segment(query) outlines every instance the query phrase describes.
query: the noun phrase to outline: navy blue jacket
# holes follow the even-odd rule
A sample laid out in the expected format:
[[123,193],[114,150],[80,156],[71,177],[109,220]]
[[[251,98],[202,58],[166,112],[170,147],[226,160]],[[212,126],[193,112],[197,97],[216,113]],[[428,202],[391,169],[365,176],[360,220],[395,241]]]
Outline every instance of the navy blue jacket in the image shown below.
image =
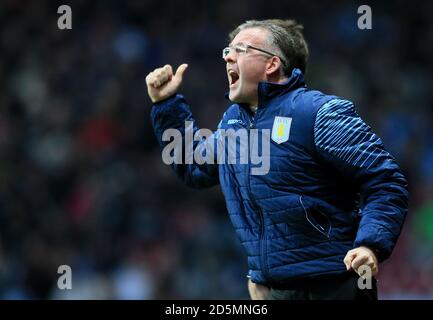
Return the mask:
[[[380,262],[389,257],[395,245],[407,213],[408,201],[407,182],[395,160],[385,149],[381,140],[359,116],[350,101],[307,89],[301,71],[295,68],[290,78],[284,84],[258,83],[259,105],[256,113],[252,114],[246,106],[234,104],[227,109],[219,125],[219,129],[268,129],[272,134],[270,145],[269,172],[265,174],[251,174],[255,164],[226,163],[220,164],[173,164],[172,166],[180,178],[190,187],[200,188],[221,184],[231,221],[248,257],[249,275],[254,282],[270,286],[288,284],[292,281],[345,272],[343,260],[348,251],[359,246],[367,246],[375,250]],[[162,133],[169,128],[177,129],[184,135],[185,121],[195,121],[183,96],[177,95],[154,105],[151,115],[155,133],[162,148],[170,142],[162,141]],[[209,138],[195,143],[194,149],[219,138],[218,133]],[[278,119],[284,119],[284,124],[280,129]]]

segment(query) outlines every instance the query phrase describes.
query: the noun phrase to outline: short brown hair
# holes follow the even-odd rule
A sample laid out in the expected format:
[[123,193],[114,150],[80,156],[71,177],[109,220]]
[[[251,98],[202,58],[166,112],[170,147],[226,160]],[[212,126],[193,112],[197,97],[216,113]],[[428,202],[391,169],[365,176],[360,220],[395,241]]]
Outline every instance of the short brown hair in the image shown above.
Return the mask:
[[250,28],[262,28],[268,31],[270,35],[268,44],[281,52],[281,57],[285,60],[283,63],[283,73],[289,76],[294,68],[299,68],[305,75],[309,52],[308,47],[302,32],[303,26],[294,20],[269,19],[267,20],[249,20],[239,26],[229,34],[229,41],[230,43],[240,31]]

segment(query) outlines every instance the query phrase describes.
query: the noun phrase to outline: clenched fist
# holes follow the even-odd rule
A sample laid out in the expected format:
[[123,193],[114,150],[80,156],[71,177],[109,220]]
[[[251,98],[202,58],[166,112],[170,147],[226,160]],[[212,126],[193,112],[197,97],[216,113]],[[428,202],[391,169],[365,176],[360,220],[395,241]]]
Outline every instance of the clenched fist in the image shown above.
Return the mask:
[[371,270],[372,277],[373,276],[377,275],[378,271],[378,262],[377,258],[375,254],[371,249],[363,246],[350,250],[345,256],[344,261],[347,271],[352,269],[360,275],[362,275],[358,272],[359,266],[365,265],[369,267]]
[[167,64],[163,67],[155,69],[153,72],[149,73],[146,77],[146,83],[149,96],[153,103],[161,101],[175,94],[179,87],[182,82],[183,74],[189,65],[183,64],[178,67],[175,74],[173,74],[173,70],[171,66]]

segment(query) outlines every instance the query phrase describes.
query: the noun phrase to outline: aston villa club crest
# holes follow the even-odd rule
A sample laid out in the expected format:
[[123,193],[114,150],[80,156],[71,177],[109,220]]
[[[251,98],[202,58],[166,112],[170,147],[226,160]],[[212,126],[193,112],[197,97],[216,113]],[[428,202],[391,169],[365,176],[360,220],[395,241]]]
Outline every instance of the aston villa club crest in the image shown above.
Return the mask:
[[276,116],[274,120],[273,126],[272,129],[272,137],[271,135],[272,140],[278,144],[284,143],[285,142],[289,140],[290,129],[291,127],[292,118],[288,117],[282,117]]

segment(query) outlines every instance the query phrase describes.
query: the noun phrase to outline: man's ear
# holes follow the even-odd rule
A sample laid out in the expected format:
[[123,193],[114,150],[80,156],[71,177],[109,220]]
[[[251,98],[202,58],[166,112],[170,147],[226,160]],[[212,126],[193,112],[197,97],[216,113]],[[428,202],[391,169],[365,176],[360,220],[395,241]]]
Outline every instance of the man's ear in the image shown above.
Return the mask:
[[279,57],[273,56],[269,61],[267,64],[266,68],[266,72],[267,76],[271,76],[278,75],[279,77],[280,71],[281,66],[282,68],[282,63]]

